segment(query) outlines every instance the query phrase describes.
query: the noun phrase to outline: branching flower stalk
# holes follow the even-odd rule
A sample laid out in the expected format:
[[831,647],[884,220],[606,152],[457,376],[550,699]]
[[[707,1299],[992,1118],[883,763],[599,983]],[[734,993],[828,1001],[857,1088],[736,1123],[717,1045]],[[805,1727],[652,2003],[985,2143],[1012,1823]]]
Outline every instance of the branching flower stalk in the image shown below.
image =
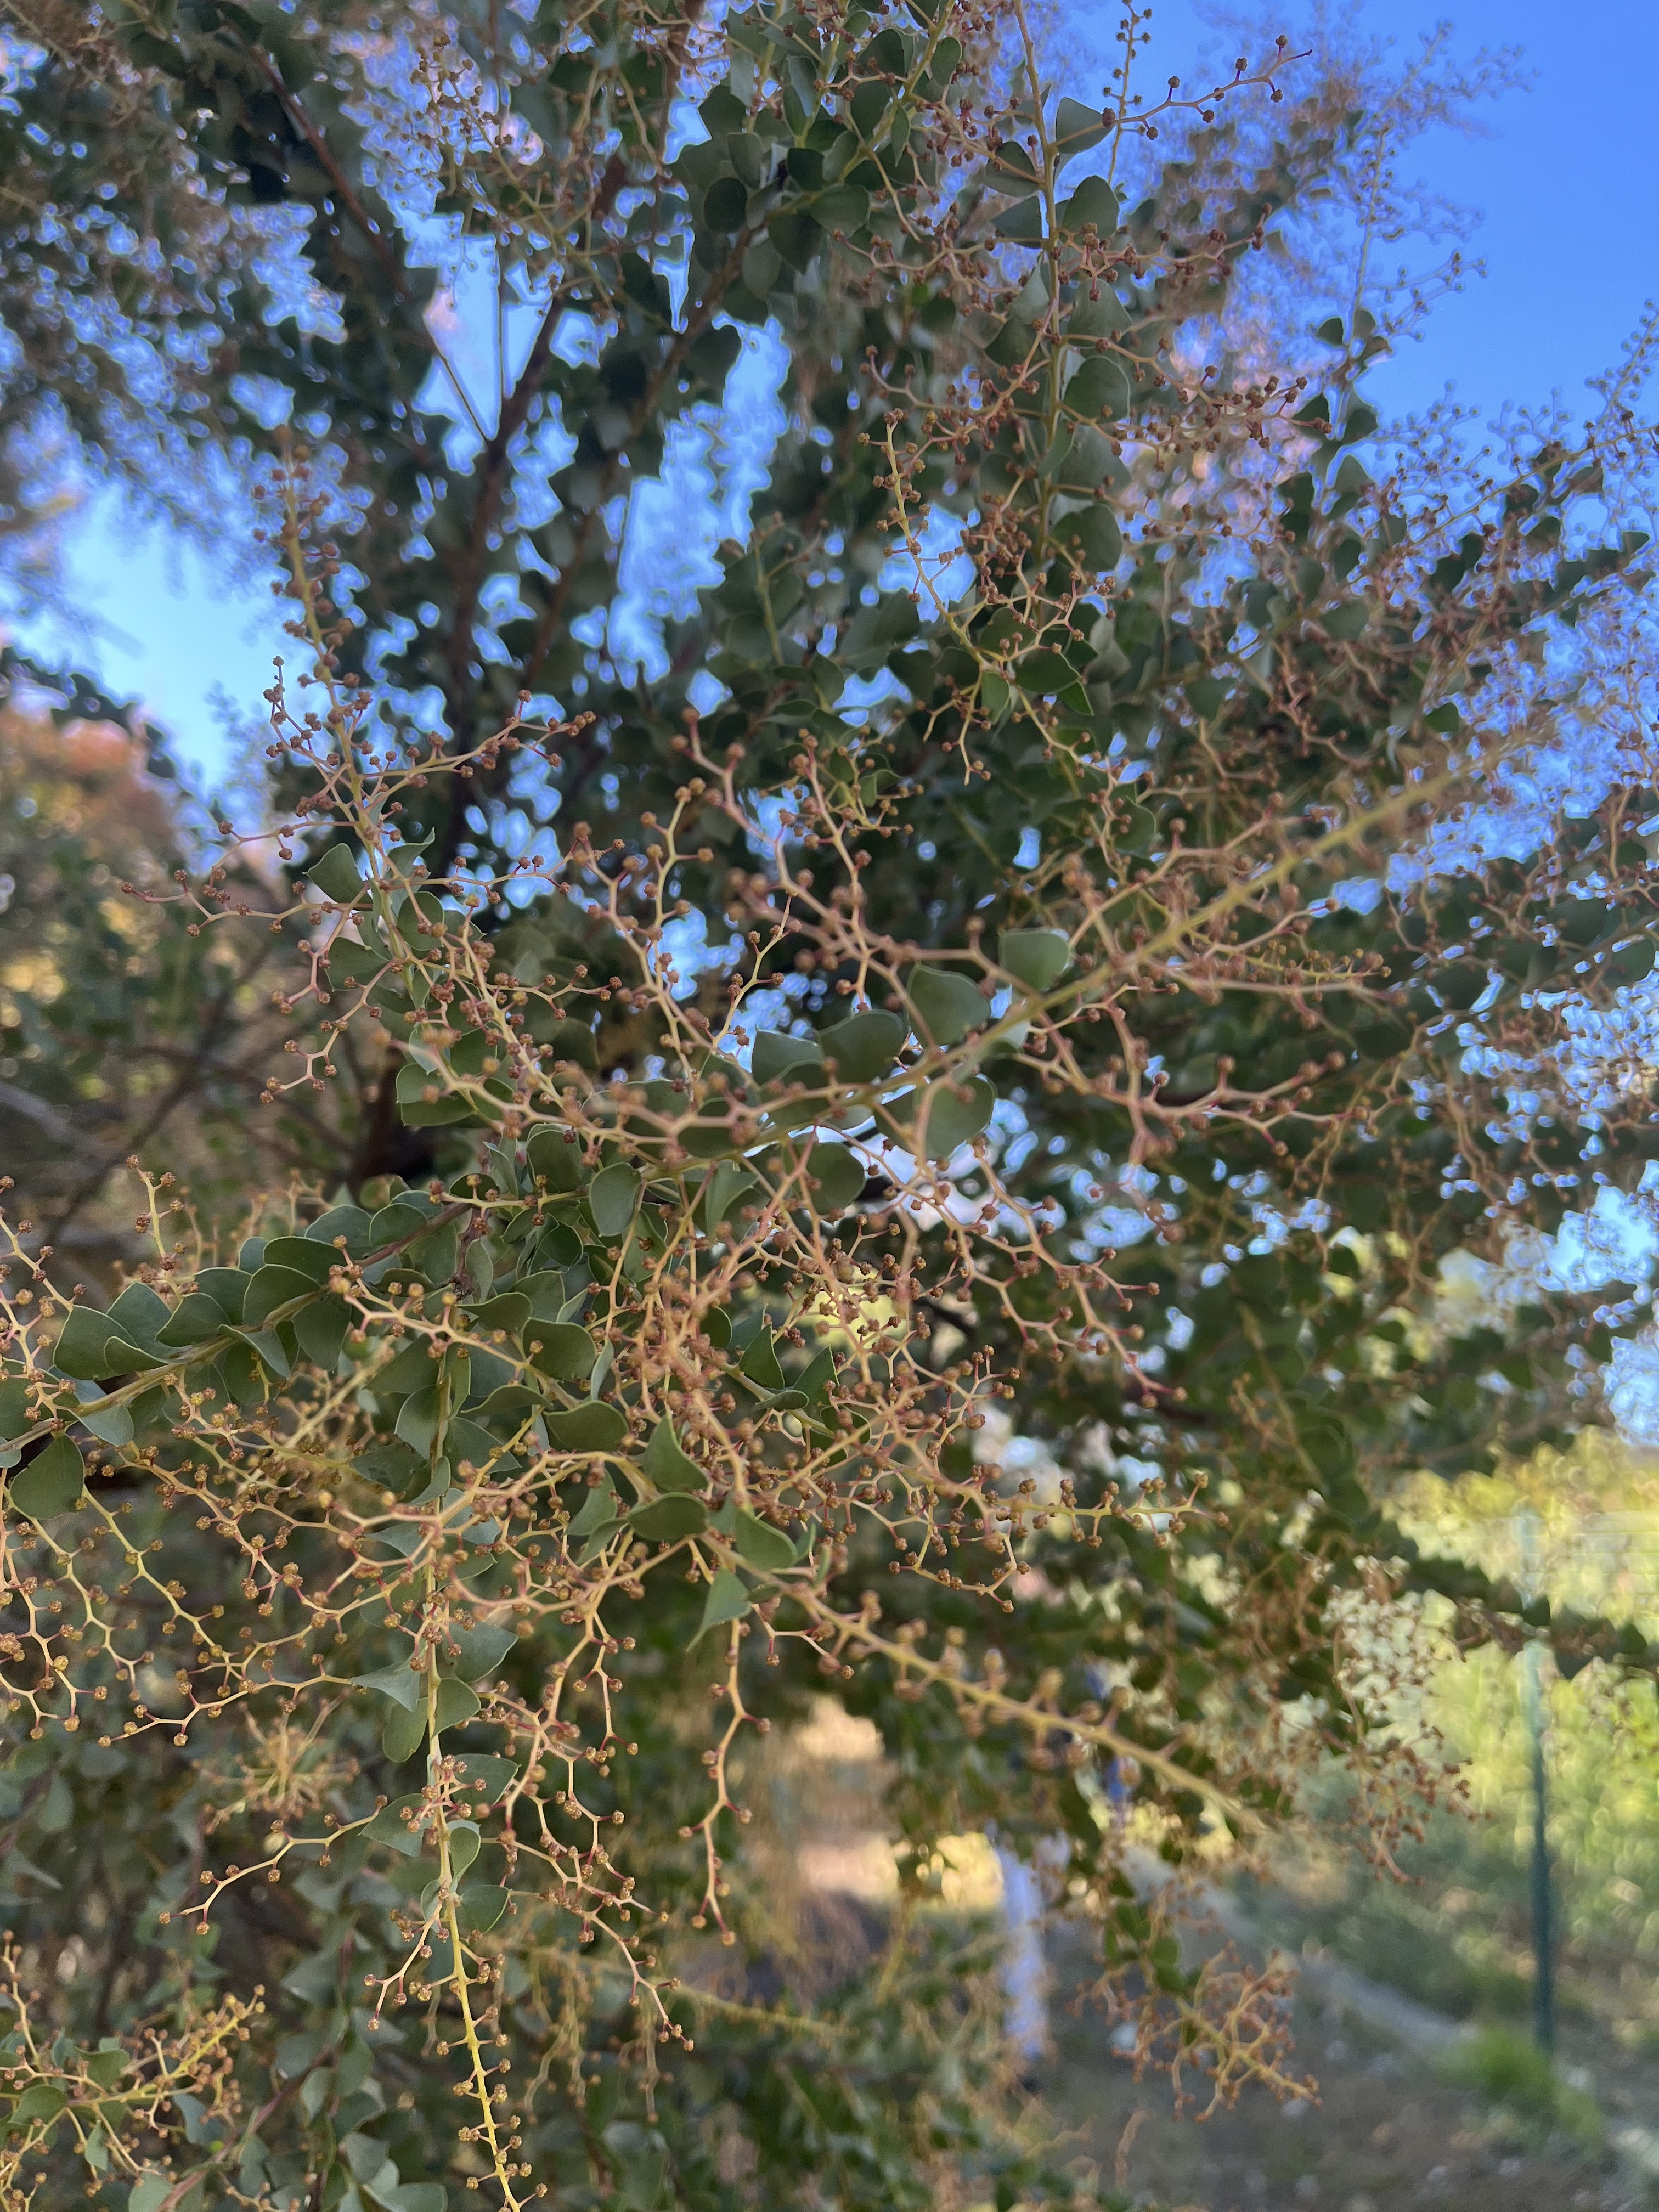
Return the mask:
[[[163,113],[188,191],[270,206],[323,316],[301,322],[225,233],[177,373],[179,425],[252,479],[293,643],[271,685],[258,805],[112,867],[54,820],[76,928],[15,959],[18,1089],[57,1054],[28,1128],[101,1131],[90,1169],[20,1155],[0,1218],[0,1818],[11,1948],[0,2212],[112,2191],[122,2212],[425,2212],[566,2197],[611,2211],[1124,2202],[1034,2142],[1005,2100],[995,1931],[933,1894],[931,1870],[965,1832],[1063,1868],[1063,1903],[1099,1948],[1099,1997],[1188,2104],[1300,2089],[1280,1971],[1182,1943],[1192,1869],[1297,1826],[1309,1774],[1343,1763],[1377,1865],[1455,1782],[1431,1733],[1396,1722],[1435,1637],[1659,1674],[1639,1630],[1547,1607],[1472,1559],[1426,1558],[1392,1517],[1396,1491],[1607,1417],[1602,1375],[1651,1310],[1644,1282],[1566,1287],[1547,1242],[1612,1192],[1635,1206],[1658,1140],[1641,1037],[1656,932],[1650,586],[1634,510],[1652,439],[1620,408],[1466,468],[1385,441],[1359,381],[1387,335],[1369,312],[1280,343],[1262,322],[1262,255],[1287,211],[1367,187],[1350,82],[1308,80],[1281,41],[1210,92],[1139,94],[1145,19],[1126,15],[1123,75],[1096,102],[1061,93],[1020,2],[676,14],[634,0],[450,24],[417,12],[264,21],[217,0],[84,26],[56,1],[15,90],[43,255],[106,221],[59,123],[114,74],[122,113]],[[647,490],[708,451],[772,330],[782,343],[768,479],[686,582]],[[806,1887],[799,1849],[830,1785],[803,1749],[827,1711],[865,1744],[900,1902],[855,1917]],[[488,279],[489,370],[465,385],[429,241],[450,221]],[[103,161],[154,272],[203,239]],[[161,331],[181,278],[109,321]],[[1594,741],[1600,766],[1558,805],[1559,761]]]

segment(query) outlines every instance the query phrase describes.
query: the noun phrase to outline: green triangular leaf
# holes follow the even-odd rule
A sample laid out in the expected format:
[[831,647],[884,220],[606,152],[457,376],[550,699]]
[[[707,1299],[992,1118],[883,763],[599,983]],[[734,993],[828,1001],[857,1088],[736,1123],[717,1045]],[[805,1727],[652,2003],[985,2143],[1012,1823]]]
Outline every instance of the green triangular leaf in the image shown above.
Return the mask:
[[882,1010],[871,1010],[854,1014],[822,1034],[822,1049],[844,1082],[860,1084],[873,1080],[890,1071],[903,1044],[906,1027],[896,1015]]
[[350,1310],[341,1296],[326,1292],[295,1316],[293,1324],[296,1339],[306,1357],[318,1366],[331,1372],[338,1361],[350,1319]]
[[596,1229],[601,1237],[610,1240],[623,1236],[631,1223],[637,1206],[640,1186],[639,1177],[633,1170],[620,1162],[603,1170],[594,1179],[587,1192],[587,1205]]
[[683,1495],[671,1495],[637,1507],[627,1516],[629,1526],[648,1540],[672,1542],[701,1532],[708,1525],[708,1510],[699,1500]]
[[785,1388],[785,1380],[770,1330],[763,1327],[749,1345],[738,1364],[738,1373],[766,1392],[778,1391]]
[[[460,1916],[468,1932],[474,1934],[487,1932],[502,1916],[509,1901],[509,1892],[503,1887],[483,1884],[469,1884],[460,1889],[459,1899]],[[406,2189],[402,2194],[407,2200],[410,2191]]]
[[33,1425],[33,1419],[30,1407],[30,1395],[27,1382],[19,1377],[0,1382],[0,1439],[15,1438]]
[[115,1371],[105,1363],[106,1347],[117,1334],[105,1314],[78,1305],[72,1308],[60,1334],[53,1355],[53,1362],[61,1374],[78,1379],[100,1380]]
[[532,1319],[525,1325],[524,1340],[535,1368],[556,1380],[565,1382],[585,1381],[592,1371],[598,1357],[598,1347],[589,1333],[574,1322],[558,1322]]
[[844,1144],[815,1141],[807,1165],[807,1177],[817,1212],[828,1217],[840,1214],[858,1200],[867,1179],[868,1170],[862,1158]]
[[230,1318],[210,1297],[201,1291],[192,1291],[182,1298],[156,1336],[157,1344],[184,1348],[207,1340],[225,1330]]
[[921,966],[911,969],[904,988],[919,1032],[931,1042],[942,1047],[951,1046],[989,1019],[989,1006],[974,981],[965,975],[939,968]]
[[745,1167],[736,1162],[720,1161],[712,1170],[704,1186],[702,1199],[703,1226],[710,1236],[716,1234],[728,1212],[743,1197],[759,1188],[757,1178]]
[[84,1486],[84,1470],[81,1454],[69,1437],[61,1434],[47,1443],[43,1450],[13,1475],[9,1489],[12,1508],[39,1521],[70,1510],[79,1503]]
[[166,1325],[172,1312],[166,1301],[143,1282],[127,1285],[112,1302],[105,1316],[112,1328],[130,1341],[144,1345],[154,1340],[159,1329]]
[[514,1760],[499,1756],[469,1752],[461,1755],[456,1763],[462,1788],[477,1801],[492,1803],[501,1797],[514,1778],[518,1770]]
[[406,1661],[397,1665],[354,1678],[354,1685],[375,1690],[407,1711],[413,1711],[424,1701],[424,1677],[416,1675]]
[[619,1519],[617,1494],[608,1475],[588,1490],[585,1501],[568,1523],[570,1534],[584,1536]]
[[999,964],[1030,989],[1044,992],[1057,981],[1071,962],[1068,939],[1060,932],[1044,929],[1004,930],[999,940]]
[[945,1159],[987,1127],[996,1103],[995,1088],[983,1077],[975,1076],[964,1081],[942,1080],[927,1086],[918,1117],[924,1154],[931,1159]]
[[792,1539],[782,1530],[765,1522],[748,1508],[740,1508],[734,1516],[733,1541],[741,1556],[752,1565],[765,1571],[780,1571],[795,1564],[795,1549]]
[[678,1443],[672,1424],[665,1417],[659,1425],[641,1457],[641,1468],[658,1490],[668,1492],[700,1492],[705,1486],[707,1475],[687,1455]]
[[1034,195],[1018,202],[998,218],[994,228],[1000,237],[1021,245],[1035,245],[1042,242],[1043,235],[1042,203],[1040,196]]
[[795,1388],[810,1405],[821,1399],[837,1371],[834,1352],[826,1346],[818,1352],[796,1379]]
[[457,1632],[454,1638],[458,1651],[457,1673],[464,1680],[475,1681],[495,1672],[501,1660],[518,1641],[512,1626],[493,1625],[477,1626]]
[[1061,228],[1074,234],[1091,224],[1103,240],[1112,235],[1119,226],[1119,204],[1116,193],[1104,178],[1095,176],[1085,179],[1059,210]]
[[1089,150],[1103,141],[1107,135],[1099,108],[1090,107],[1071,97],[1062,97],[1058,103],[1053,127],[1054,140],[1060,159],[1064,161]]
[[544,1419],[550,1443],[556,1449],[572,1454],[615,1450],[622,1444],[627,1435],[627,1419],[619,1408],[608,1403],[592,1401],[568,1411],[548,1413]]
[[439,1682],[435,1701],[435,1727],[441,1731],[462,1725],[475,1716],[480,1709],[480,1701],[475,1692],[465,1683],[452,1678],[445,1678]]
[[752,1609],[753,1597],[739,1577],[728,1570],[719,1570],[708,1589],[698,1636],[715,1626],[744,1618]]
[[426,1709],[423,1703],[413,1711],[406,1711],[398,1705],[391,1710],[382,1725],[381,1743],[386,1757],[394,1765],[401,1765],[414,1756],[425,1737],[427,1728]]
[[307,879],[318,889],[324,897],[337,905],[349,907],[363,896],[367,887],[360,873],[350,846],[337,842],[307,872]]
[[566,1194],[573,1194],[580,1187],[583,1168],[581,1147],[558,1128],[540,1128],[532,1136],[526,1147],[526,1163],[532,1178],[544,1182],[550,1192]]
[[799,1084],[808,1082],[823,1073],[823,1056],[817,1041],[763,1030],[756,1036],[751,1058],[751,1071],[756,1081],[763,1084],[783,1081]]
[[392,1800],[380,1809],[368,1824],[363,1832],[368,1838],[388,1845],[405,1856],[418,1856],[422,1847],[422,1836],[430,1831],[414,1832],[403,1815],[418,1810],[424,1802],[423,1794],[416,1791]]

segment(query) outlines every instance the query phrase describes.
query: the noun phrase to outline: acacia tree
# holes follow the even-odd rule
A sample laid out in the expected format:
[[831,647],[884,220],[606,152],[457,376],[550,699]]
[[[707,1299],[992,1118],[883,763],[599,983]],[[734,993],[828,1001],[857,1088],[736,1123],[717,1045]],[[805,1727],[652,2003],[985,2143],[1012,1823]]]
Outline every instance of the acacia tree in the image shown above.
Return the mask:
[[[279,1118],[251,1116],[271,1052],[281,1053],[289,1025],[268,1002],[292,981],[293,949],[283,933],[249,930],[240,941],[203,937],[167,902],[136,903],[136,893],[173,883],[191,851],[187,806],[150,769],[155,750],[109,720],[110,702],[82,696],[64,729],[40,715],[0,715],[0,1130],[17,1217],[54,1255],[58,1279],[97,1297],[112,1267],[143,1261],[149,1246],[132,1224],[139,1195],[124,1165],[135,1154],[161,1147],[208,1218],[243,1207],[248,1193],[300,1168],[313,1176],[349,1165],[352,1135],[306,1098],[290,1101]],[[280,913],[287,890],[255,857],[227,883],[240,913]]]
[[[758,1811],[763,1740],[826,1695],[880,1729],[911,1888],[950,1832],[1066,1838],[1069,1892],[1100,1939],[1103,1990],[1190,2094],[1289,2083],[1276,1983],[1198,1960],[1125,1877],[1103,1770],[1170,1857],[1290,1820],[1310,1762],[1346,1760],[1387,1838],[1432,1776],[1398,1742],[1370,1673],[1395,1621],[1437,1592],[1468,1640],[1549,1635],[1561,1664],[1656,1665],[1638,1632],[1558,1616],[1465,1562],[1420,1559],[1387,1516],[1397,1475],[1462,1469],[1601,1417],[1596,1370],[1644,1310],[1634,1285],[1577,1291],[1519,1262],[1607,1187],[1633,1191],[1656,1143],[1644,1086],[1585,1084],[1578,1041],[1651,963],[1633,536],[1603,544],[1606,450],[1542,440],[1463,505],[1363,466],[1370,318],[1328,327],[1324,388],[1226,348],[1231,291],[1280,210],[1327,184],[1353,125],[1315,100],[1253,137],[1213,95],[1139,199],[1122,197],[1139,117],[1126,79],[1100,109],[1051,93],[1020,9],[660,15],[634,3],[522,15],[298,17],[220,3],[153,13],[41,16],[13,96],[46,207],[99,165],[52,121],[98,70],[164,117],[167,191],[282,208],[304,289],[228,257],[154,405],[256,471],[297,645],[270,697],[289,965],[264,1097],[339,1117],[351,1155],[243,1198],[246,1234],[192,1212],[162,1157],[140,1159],[152,1254],[108,1304],[50,1295],[47,1256],[14,1224],[1,1402],[6,1446],[9,2201],[59,2203],[76,2175],[138,2212],[240,2203],[439,2212],[443,2201],[920,2205],[970,2182],[1004,2205],[1086,2192],[997,2123],[995,2023],[942,1923],[902,1918],[869,1971],[778,1995]],[[635,496],[724,391],[748,326],[781,333],[783,426],[749,529],[645,666],[623,651],[619,572]],[[502,307],[498,412],[453,435],[419,237],[421,184],[489,257]],[[1592,711],[1625,747],[1599,804],[1505,844],[1476,806],[1571,728]],[[149,909],[198,945],[252,931],[231,830]],[[79,206],[141,241],[123,313],[161,317],[176,284],[129,163]],[[1448,1263],[1489,1270],[1478,1327],[1439,1296]],[[296,427],[272,431],[257,378],[293,394]],[[1041,1471],[1003,1470],[1011,1431]]]

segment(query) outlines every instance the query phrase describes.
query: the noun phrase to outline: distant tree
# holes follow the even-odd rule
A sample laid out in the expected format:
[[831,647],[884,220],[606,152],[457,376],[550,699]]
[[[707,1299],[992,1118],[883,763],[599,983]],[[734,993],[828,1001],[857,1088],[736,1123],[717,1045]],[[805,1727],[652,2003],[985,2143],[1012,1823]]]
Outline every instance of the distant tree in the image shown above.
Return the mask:
[[[1284,215],[1345,173],[1364,118],[1326,97],[1275,106],[1271,65],[1182,109],[1055,98],[1021,8],[660,15],[647,7],[296,16],[210,0],[151,14],[126,1],[33,30],[10,125],[49,174],[13,237],[120,206],[137,263],[177,284],[130,167],[61,136],[101,73],[163,131],[167,192],[281,216],[210,300],[156,419],[256,475],[297,645],[271,699],[270,916],[235,912],[251,846],[216,831],[136,912],[208,963],[287,945],[260,1110],[343,1116],[286,1184],[250,1148],[239,1230],[193,1230],[161,1133],[142,1158],[148,1258],[107,1308],[44,1299],[34,1245],[14,1231],[4,1372],[11,1962],[11,2201],[58,2203],[79,2176],[139,2212],[242,2203],[439,2212],[447,2191],[614,2207],[1063,2202],[1092,2191],[1006,2124],[986,1954],[915,1914],[837,1988],[781,1980],[757,1833],[763,1740],[827,1696],[880,1730],[912,1896],[944,1835],[994,1824],[1006,1850],[1065,1838],[1067,1894],[1099,1934],[1105,1996],[1200,2099],[1289,2083],[1278,1984],[1222,1960],[1195,1964],[1126,1875],[1105,1777],[1170,1857],[1296,1820],[1300,1771],[1346,1759],[1386,1826],[1414,1779],[1368,1683],[1393,1608],[1449,1599],[1459,1632],[1653,1671],[1641,1633],[1548,1613],[1472,1561],[1423,1559],[1388,1517],[1402,1474],[1461,1471],[1604,1417],[1597,1376],[1646,1293],[1533,1267],[1540,1242],[1639,1182],[1659,1139],[1645,1079],[1591,1083],[1582,1048],[1653,961],[1640,540],[1607,514],[1627,433],[1523,443],[1489,483],[1361,462],[1377,426],[1357,386],[1380,334],[1363,305],[1323,327],[1315,379],[1227,322],[1234,283]],[[713,424],[750,332],[768,334],[784,419],[747,526],[636,648],[640,516]],[[1595,803],[1491,816],[1583,718],[1605,747]],[[440,313],[428,241],[447,223],[475,267]],[[480,408],[454,355],[493,341],[501,372]],[[1134,197],[1118,190],[1160,126],[1176,144]]]
[[[34,1243],[52,1246],[59,1284],[112,1286],[112,1268],[139,1264],[149,1249],[131,1218],[143,1193],[125,1168],[133,1154],[159,1145],[190,1182],[193,1202],[214,1218],[246,1207],[250,1192],[302,1165],[313,1177],[347,1165],[351,1140],[294,1100],[278,1124],[252,1115],[269,1062],[291,1030],[269,1005],[273,991],[304,981],[292,937],[251,933],[240,943],[203,939],[178,907],[156,901],[192,854],[191,830],[169,785],[148,773],[144,747],[112,722],[72,721],[67,728],[17,709],[0,715],[0,1134],[16,1218],[29,1218]],[[284,902],[280,873],[259,872],[256,859],[234,878],[237,905],[267,913]]]

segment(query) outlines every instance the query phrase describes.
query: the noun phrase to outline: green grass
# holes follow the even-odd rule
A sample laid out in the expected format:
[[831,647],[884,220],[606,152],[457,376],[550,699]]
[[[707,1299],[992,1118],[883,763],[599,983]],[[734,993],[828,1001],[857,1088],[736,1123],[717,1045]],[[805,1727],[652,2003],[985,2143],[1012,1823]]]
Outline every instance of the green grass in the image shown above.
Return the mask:
[[1562,2080],[1547,2055],[1531,2040],[1509,2027],[1488,2027],[1453,2053],[1443,2064],[1446,2075],[1524,2124],[1528,2132],[1541,2136],[1558,2131],[1567,2136],[1583,2150],[1592,2153],[1601,2148],[1605,2131],[1603,2117],[1594,2099]]

